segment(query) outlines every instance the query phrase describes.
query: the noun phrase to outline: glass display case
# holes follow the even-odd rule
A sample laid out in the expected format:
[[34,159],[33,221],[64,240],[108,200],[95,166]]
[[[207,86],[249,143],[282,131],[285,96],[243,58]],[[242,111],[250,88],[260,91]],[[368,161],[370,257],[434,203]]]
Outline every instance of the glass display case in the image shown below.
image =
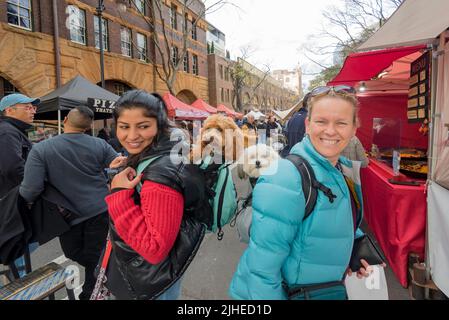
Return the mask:
[[393,167],[393,159],[394,151],[398,152],[400,156],[399,162],[400,170],[398,170],[409,178],[422,179],[427,179],[427,151],[407,146],[401,145],[401,136],[403,125],[402,121],[398,119],[386,118],[373,118],[373,136],[371,152],[371,156]]

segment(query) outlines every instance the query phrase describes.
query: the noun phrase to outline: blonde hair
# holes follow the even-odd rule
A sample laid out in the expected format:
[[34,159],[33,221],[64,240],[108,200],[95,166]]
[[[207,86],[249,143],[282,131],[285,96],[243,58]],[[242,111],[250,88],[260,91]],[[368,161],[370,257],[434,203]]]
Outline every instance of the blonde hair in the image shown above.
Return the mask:
[[341,93],[339,92],[335,92],[332,90],[327,93],[322,95],[318,95],[314,97],[311,97],[308,104],[308,119],[311,120],[312,113],[314,105],[321,99],[327,97],[339,98],[344,100],[350,103],[353,107],[354,114],[353,117],[353,124],[357,127],[361,126],[360,125],[360,121],[358,116],[359,108],[359,102],[356,96],[352,94]]

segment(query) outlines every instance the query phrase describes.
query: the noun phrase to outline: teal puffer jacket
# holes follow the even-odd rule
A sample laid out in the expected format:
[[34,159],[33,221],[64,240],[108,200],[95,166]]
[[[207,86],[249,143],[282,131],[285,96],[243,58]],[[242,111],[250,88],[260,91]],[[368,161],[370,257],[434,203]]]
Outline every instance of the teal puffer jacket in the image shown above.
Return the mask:
[[[300,155],[308,160],[314,171],[317,180],[332,190],[337,197],[332,204],[320,190],[314,210],[308,218],[303,221],[305,206],[305,201],[302,190],[300,174],[290,161],[283,159],[277,163],[278,168],[273,175],[266,175],[260,178],[253,193],[253,217],[250,242],[248,247],[242,256],[232,280],[229,291],[230,296],[236,299],[288,299],[282,286],[283,281],[288,285],[320,283],[341,280],[349,264],[355,234],[349,189],[340,171],[314,149],[308,137],[293,147],[291,153]],[[339,161],[342,166],[344,174],[353,180],[358,198],[362,205],[359,170],[360,164],[341,157]],[[362,207],[357,214],[357,228],[362,220]],[[356,237],[363,234],[358,228]]]

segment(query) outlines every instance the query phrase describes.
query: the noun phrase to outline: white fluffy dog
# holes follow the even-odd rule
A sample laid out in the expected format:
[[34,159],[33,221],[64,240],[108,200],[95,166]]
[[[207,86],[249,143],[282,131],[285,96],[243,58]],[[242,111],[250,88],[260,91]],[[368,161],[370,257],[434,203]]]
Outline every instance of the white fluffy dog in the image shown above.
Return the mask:
[[[277,163],[280,157],[278,153],[271,147],[267,145],[263,144],[258,144],[249,147],[244,150],[244,152],[238,161],[239,177],[242,179],[249,177],[250,178],[257,179],[260,175],[265,174],[274,174],[277,166],[271,164]],[[266,169],[270,168],[270,170]]]

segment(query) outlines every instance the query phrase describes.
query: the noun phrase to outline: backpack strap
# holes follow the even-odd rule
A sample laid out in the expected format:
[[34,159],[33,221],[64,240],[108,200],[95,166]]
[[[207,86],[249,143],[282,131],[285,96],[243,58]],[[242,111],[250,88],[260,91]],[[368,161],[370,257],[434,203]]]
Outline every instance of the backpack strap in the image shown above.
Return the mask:
[[[136,170],[137,174],[138,175],[139,175],[153,162],[161,157],[162,156],[157,156],[150,158],[146,159],[139,163]],[[140,193],[142,187],[142,183],[140,182],[136,187],[137,191]]]
[[303,222],[311,214],[315,207],[318,195],[318,190],[322,191],[329,199],[332,204],[336,196],[332,192],[332,190],[328,188],[316,180],[313,169],[310,165],[306,159],[301,156],[294,154],[290,154],[285,158],[293,163],[301,175],[302,187],[306,201],[305,214],[304,213]]

